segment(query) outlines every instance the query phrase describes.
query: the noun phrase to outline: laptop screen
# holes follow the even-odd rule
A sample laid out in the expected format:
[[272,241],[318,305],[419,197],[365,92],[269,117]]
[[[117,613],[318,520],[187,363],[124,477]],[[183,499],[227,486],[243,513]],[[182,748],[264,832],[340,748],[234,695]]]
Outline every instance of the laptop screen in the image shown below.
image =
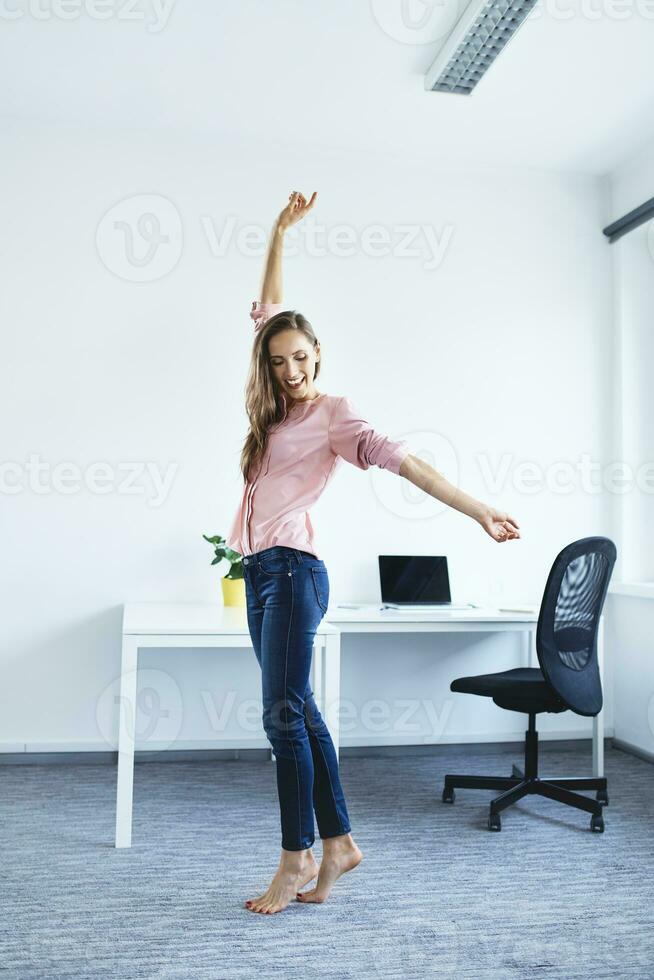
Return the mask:
[[447,557],[378,555],[382,602],[395,603],[409,603],[413,604],[451,602]]

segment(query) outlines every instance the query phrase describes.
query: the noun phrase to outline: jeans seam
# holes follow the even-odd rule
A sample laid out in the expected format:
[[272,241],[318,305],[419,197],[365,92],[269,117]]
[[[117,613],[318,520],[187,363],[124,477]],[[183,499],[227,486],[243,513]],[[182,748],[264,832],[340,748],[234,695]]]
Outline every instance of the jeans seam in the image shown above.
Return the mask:
[[320,740],[319,736],[316,736],[317,743],[324,763],[327,774],[333,803],[338,823],[343,833],[345,833],[343,822],[339,814],[329,768]]
[[323,613],[323,617],[326,613],[328,608],[323,607],[318,588],[318,586],[315,574],[316,569],[312,566],[310,569],[314,587],[314,591],[316,596],[317,603],[319,607]]
[[287,681],[288,657],[294,609],[294,593],[293,576],[290,574],[291,584],[291,606],[285,656],[284,693],[285,711],[285,725],[287,742],[290,744],[293,754],[296,771],[296,779],[298,799],[298,839],[302,850],[301,794],[298,763],[294,745],[288,736],[288,715],[287,692]]
[[287,576],[291,568],[291,564],[289,560],[287,566],[284,571],[270,571],[263,566],[262,564],[258,563],[258,567],[261,573],[271,576],[275,577],[279,576],[280,577]]

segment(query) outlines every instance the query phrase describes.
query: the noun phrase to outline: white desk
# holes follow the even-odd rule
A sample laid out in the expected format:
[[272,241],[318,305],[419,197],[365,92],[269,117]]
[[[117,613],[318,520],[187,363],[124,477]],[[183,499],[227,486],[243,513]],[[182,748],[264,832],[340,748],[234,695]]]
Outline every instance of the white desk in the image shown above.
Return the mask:
[[[336,606],[329,608],[326,617],[332,625],[337,626],[341,634],[353,633],[472,632],[522,632],[525,637],[525,662],[530,666],[538,667],[538,660],[535,641],[538,618],[538,609],[531,613],[509,613],[490,608],[479,608],[406,613],[396,610],[380,609],[379,605],[372,605],[364,609],[349,609]],[[604,776],[604,726],[603,711],[593,719],[592,760],[594,777]],[[598,632],[598,659],[600,675],[603,683],[604,651],[604,615],[601,614]]]
[[[138,653],[141,648],[251,648],[245,608],[225,608],[213,603],[149,603],[125,604],[123,622],[119,723],[116,823],[116,847],[131,847],[131,837]],[[346,609],[330,607],[316,634],[311,677],[311,683],[319,709],[328,723],[337,754],[339,749],[338,712],[330,708],[340,701],[340,637],[342,633],[362,633],[519,632],[525,636],[525,662],[537,666],[535,647],[537,613],[502,613],[492,609],[478,609],[406,613],[372,606],[364,609]],[[595,776],[603,776],[603,720],[601,712],[593,721],[593,771]],[[603,667],[603,616],[598,637],[600,672]]]
[[[131,843],[138,653],[142,648],[246,648],[252,650],[245,609],[224,607],[216,603],[170,603],[149,602],[124,605],[123,615],[122,648],[119,713],[118,764],[115,847],[130,847]],[[326,703],[338,702],[340,682],[340,638],[338,629],[323,620],[316,634],[311,677],[312,688],[321,714]],[[334,744],[338,753],[337,732]]]

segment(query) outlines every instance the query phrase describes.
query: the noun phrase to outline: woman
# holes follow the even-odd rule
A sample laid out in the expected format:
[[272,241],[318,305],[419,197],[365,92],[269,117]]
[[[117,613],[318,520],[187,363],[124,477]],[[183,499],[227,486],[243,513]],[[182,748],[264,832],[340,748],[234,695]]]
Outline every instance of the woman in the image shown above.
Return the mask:
[[[242,499],[227,544],[244,556],[248,625],[255,653],[262,670],[263,726],[274,751],[281,817],[282,847],[279,868],[265,893],[245,903],[252,912],[273,913],[284,909],[294,898],[307,903],[324,902],[337,878],[360,863],[363,855],[354,841],[332,740],[315,702],[309,683],[314,634],[329,605],[328,572],[316,549],[308,509],[318,498],[342,458],[364,470],[373,464],[400,475],[433,496],[474,519],[498,542],[520,537],[516,521],[507,514],[483,505],[451,484],[425,462],[409,453],[405,442],[395,442],[376,432],[359,414],[350,399],[318,392],[315,383],[320,371],[321,349],[310,323],[297,311],[283,310],[281,261],[284,232],[308,213],[317,199],[315,191],[309,202],[297,191],[275,221],[268,249],[260,301],[254,302],[250,316],[255,322],[255,337],[246,389],[246,404],[250,425],[240,460],[245,482]],[[324,849],[320,868],[313,855],[314,812]],[[298,891],[318,876],[316,886],[302,894]]]

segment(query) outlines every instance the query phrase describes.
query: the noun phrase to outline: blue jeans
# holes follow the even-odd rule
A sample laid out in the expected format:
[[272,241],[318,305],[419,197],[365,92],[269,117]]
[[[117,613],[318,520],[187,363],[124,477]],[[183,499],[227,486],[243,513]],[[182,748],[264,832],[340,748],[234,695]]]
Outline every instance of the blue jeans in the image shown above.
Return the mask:
[[329,581],[325,563],[309,553],[285,546],[274,546],[245,557],[244,562],[248,624],[254,650],[262,671],[263,727],[275,753],[277,785],[281,815],[282,849],[305,850],[314,844],[314,809],[320,837],[326,838],[349,833],[351,829],[341,782],[335,749],[328,729],[318,709],[309,681],[315,632],[327,609],[329,597]]

